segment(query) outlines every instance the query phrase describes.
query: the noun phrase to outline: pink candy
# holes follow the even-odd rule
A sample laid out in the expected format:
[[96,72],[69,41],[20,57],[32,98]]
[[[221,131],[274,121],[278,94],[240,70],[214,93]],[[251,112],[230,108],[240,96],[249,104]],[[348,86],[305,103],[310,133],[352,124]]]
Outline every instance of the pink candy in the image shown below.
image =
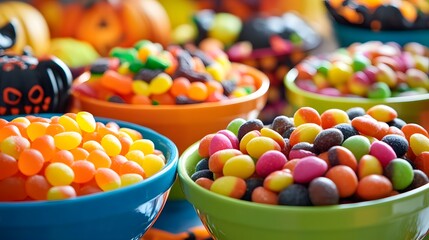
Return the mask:
[[376,141],[371,144],[369,154],[377,158],[380,162],[382,164],[383,168],[388,165],[388,163],[397,157],[395,152],[390,145],[382,141]]
[[324,175],[328,168],[328,164],[323,160],[317,157],[313,156],[307,156],[309,157],[305,157],[298,161],[294,169],[293,174],[293,178],[296,183],[308,183],[315,178],[320,177]]
[[268,176],[271,173],[277,170],[281,170],[286,162],[287,162],[286,156],[282,153],[278,151],[274,150],[270,150],[261,155],[256,164],[256,172],[259,176],[264,177]]

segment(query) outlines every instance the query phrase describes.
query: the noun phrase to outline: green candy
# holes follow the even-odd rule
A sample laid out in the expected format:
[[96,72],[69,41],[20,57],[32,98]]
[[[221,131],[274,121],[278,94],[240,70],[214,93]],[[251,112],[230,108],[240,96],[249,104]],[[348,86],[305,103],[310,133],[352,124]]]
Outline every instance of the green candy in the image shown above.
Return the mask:
[[408,187],[413,181],[414,177],[414,173],[413,168],[409,162],[405,160],[400,158],[396,158],[389,162],[384,171],[385,172],[385,176],[392,182],[392,185],[395,190],[402,190]]
[[348,149],[352,152],[355,157],[358,162],[364,155],[369,154],[371,144],[368,138],[365,137],[361,135],[355,135],[350,137],[343,141],[342,146]]
[[392,92],[388,85],[386,83],[382,82],[377,82],[372,85],[368,92],[368,98],[371,99],[381,99],[388,98],[392,96]]
[[237,136],[238,136],[238,131],[242,124],[243,124],[247,121],[245,119],[241,118],[235,118],[237,119],[233,119],[227,126],[226,129],[232,132]]

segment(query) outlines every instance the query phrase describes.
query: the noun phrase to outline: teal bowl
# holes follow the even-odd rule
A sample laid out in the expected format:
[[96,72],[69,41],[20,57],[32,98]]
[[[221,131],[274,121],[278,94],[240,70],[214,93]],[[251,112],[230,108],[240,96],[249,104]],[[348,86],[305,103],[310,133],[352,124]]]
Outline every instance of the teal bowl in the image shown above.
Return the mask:
[[235,240],[239,239],[252,240],[259,240],[263,239],[270,240],[284,239],[293,240],[335,240],[339,239],[358,240],[406,240],[423,239],[425,235],[429,234],[429,184],[420,187],[405,193],[377,200],[331,206],[308,207],[286,206],[278,206],[248,202],[231,198],[214,193],[196,184],[191,178],[197,163],[201,158],[198,154],[198,142],[188,148],[180,157],[178,167],[178,175],[182,189],[186,197],[195,209],[206,228],[213,235],[216,240]]
[[370,29],[366,28],[358,27],[350,25],[342,24],[332,20],[332,26],[337,42],[340,47],[347,47],[352,44],[357,42],[378,41],[385,43],[390,42],[395,42],[403,46],[407,43],[412,42],[416,42],[429,47],[429,29],[405,30],[388,30],[374,31]]
[[[139,239],[152,226],[162,210],[168,197],[169,191],[177,176],[178,151],[175,144],[168,138],[150,129],[131,123],[105,118],[96,118],[96,121],[105,123],[113,120],[121,127],[131,128],[140,132],[145,138],[154,142],[155,148],[161,150],[168,161],[161,171],[139,183],[112,191],[77,197],[73,199],[54,201],[7,202],[0,202],[0,239],[15,240],[23,240],[34,239],[47,240],[104,239]],[[51,117],[51,114],[41,114],[42,117]],[[9,120],[13,117],[5,117]]]

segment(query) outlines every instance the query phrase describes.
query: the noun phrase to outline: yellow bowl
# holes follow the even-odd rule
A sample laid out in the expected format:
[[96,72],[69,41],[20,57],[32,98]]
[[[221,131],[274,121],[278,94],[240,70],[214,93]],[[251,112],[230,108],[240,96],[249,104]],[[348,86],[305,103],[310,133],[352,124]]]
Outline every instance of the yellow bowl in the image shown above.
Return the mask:
[[366,110],[374,105],[383,104],[387,105],[395,109],[404,121],[408,123],[416,123],[422,126],[427,130],[429,130],[429,94],[423,94],[411,96],[392,97],[383,99],[353,98],[351,97],[335,97],[323,95],[306,91],[298,87],[295,83],[295,81],[298,75],[298,70],[294,68],[287,73],[284,79],[284,84],[286,88],[286,94],[288,105],[287,115],[292,115],[299,107],[307,106],[312,107],[321,113],[329,109],[335,108],[345,110],[354,107],[361,107]]

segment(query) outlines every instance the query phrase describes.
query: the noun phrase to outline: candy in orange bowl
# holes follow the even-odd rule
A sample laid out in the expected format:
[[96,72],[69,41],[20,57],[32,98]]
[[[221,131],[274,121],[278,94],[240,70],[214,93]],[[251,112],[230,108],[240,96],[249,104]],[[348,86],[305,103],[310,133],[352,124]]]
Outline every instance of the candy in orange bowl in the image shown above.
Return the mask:
[[[94,74],[96,66],[76,79],[72,92],[77,108],[90,112],[96,116],[113,118],[139,124],[155,130],[168,137],[177,145],[179,152],[183,152],[186,148],[208,133],[219,130],[234,118],[240,117],[245,119],[256,118],[266,102],[269,85],[269,79],[261,72],[251,67],[241,64],[230,63],[223,51],[213,50],[210,55],[197,49],[184,49],[177,47],[162,50],[158,44],[143,42],[143,46],[137,46],[133,49],[117,49],[111,53],[114,57],[107,60],[111,66],[116,64],[116,69]],[[103,79],[106,80],[106,73],[110,73],[117,77],[116,80],[126,78],[125,83],[119,85],[104,83],[108,88],[103,87]],[[130,56],[136,60],[130,65],[128,60]],[[179,79],[183,84],[175,83]],[[103,64],[107,69],[109,64]]]

